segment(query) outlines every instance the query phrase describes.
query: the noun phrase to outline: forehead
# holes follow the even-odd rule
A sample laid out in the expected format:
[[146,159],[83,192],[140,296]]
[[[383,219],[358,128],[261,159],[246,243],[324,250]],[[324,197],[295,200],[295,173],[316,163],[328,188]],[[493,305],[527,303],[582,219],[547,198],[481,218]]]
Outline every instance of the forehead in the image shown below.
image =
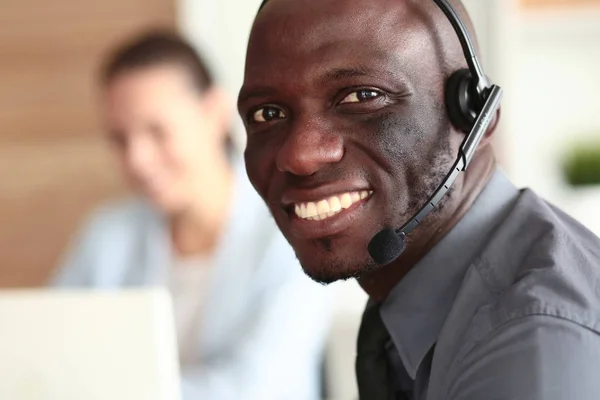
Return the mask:
[[130,89],[144,89],[161,88],[165,91],[167,88],[174,89],[180,89],[189,85],[191,79],[188,73],[184,67],[178,64],[170,63],[158,63],[158,64],[136,67],[119,72],[109,83],[107,89],[119,89],[123,90]]
[[246,69],[246,84],[250,81],[254,84],[269,83],[278,78],[296,79],[313,77],[333,68],[363,67],[370,70],[410,69],[419,68],[415,63],[423,62],[422,56],[433,42],[428,36],[426,16],[413,1],[389,0],[271,0],[258,16],[252,31],[248,49]]
[[186,98],[193,92],[193,85],[190,76],[182,66],[166,63],[151,66],[136,68],[119,73],[108,84],[103,91],[110,107],[112,105],[117,108],[133,106],[140,107],[152,105],[167,104],[176,100]]
[[165,64],[134,69],[120,73],[108,84],[102,92],[101,115],[109,125],[114,127],[131,125],[143,121],[169,118],[173,120],[186,116],[195,105],[196,96],[192,85],[184,69],[177,66]]

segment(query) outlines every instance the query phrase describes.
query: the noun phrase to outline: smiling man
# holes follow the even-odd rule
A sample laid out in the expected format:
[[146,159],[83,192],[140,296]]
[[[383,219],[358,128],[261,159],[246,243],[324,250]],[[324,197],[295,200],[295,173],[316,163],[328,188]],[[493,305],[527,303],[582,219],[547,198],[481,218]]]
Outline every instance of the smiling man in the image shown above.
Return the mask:
[[[437,207],[406,237],[407,248],[394,262],[380,267],[366,250],[373,237],[383,229],[402,226],[420,209],[452,168],[466,132],[448,117],[452,106],[445,96],[451,75],[467,66],[461,45],[449,21],[432,0],[269,0],[257,15],[249,43],[244,84],[239,97],[239,108],[249,139],[245,155],[248,174],[309,276],[323,283],[356,277],[370,297],[359,335],[357,369],[360,396],[362,400],[397,399],[596,399],[600,392],[597,374],[600,367],[600,239],[528,190],[518,191],[497,167],[490,141],[499,119],[499,112],[490,124],[466,172],[461,173]],[[451,1],[472,32],[466,12],[460,1]]]

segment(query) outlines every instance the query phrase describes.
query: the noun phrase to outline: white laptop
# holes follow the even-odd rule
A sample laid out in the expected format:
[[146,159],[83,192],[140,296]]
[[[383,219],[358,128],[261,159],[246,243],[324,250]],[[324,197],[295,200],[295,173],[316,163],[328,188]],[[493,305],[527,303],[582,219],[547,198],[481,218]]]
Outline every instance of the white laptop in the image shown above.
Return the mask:
[[108,292],[87,291],[30,290],[22,291],[0,291],[0,399],[13,400],[180,400],[179,373],[171,302],[168,293],[159,288]]

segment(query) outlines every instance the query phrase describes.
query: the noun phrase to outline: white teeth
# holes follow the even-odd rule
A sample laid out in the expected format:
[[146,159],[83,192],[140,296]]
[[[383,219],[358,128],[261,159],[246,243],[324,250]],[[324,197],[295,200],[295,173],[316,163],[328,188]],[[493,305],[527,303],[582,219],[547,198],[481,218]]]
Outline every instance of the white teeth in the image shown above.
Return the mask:
[[319,215],[327,214],[330,210],[330,208],[329,204],[327,200],[322,200],[318,203],[317,207],[317,211]]
[[336,196],[329,198],[329,203],[330,211],[333,213],[340,211],[342,208],[341,202],[337,196]]
[[352,204],[353,202],[349,193],[346,193],[341,196],[341,200],[340,200],[342,208],[345,209],[349,208]]
[[313,217],[317,216],[317,208],[315,203],[313,202],[308,202],[306,206],[307,212],[306,216],[309,217]]
[[358,192],[359,191],[345,193],[315,202],[308,202],[296,204],[294,206],[294,211],[297,216],[303,219],[314,221],[320,221],[331,217],[339,213],[344,209],[348,209],[354,204],[369,197],[374,192],[365,190]]

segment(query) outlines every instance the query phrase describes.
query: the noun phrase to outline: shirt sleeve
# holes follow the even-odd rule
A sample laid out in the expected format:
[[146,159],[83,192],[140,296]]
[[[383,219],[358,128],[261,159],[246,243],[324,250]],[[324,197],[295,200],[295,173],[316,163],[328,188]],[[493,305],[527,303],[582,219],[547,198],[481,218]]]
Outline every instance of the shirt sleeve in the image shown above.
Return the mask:
[[232,400],[311,400],[320,398],[319,388],[321,367],[325,342],[329,327],[331,296],[327,288],[312,281],[304,274],[287,242],[283,240],[271,246],[261,266],[261,300],[254,305],[253,320],[244,332],[239,333],[239,342],[226,357],[208,361],[198,368],[183,370],[183,399]]
[[448,399],[457,400],[477,400],[484,399],[507,400],[587,400],[598,399],[600,395],[600,336],[594,331],[570,321],[551,316],[538,315],[526,317],[512,321],[495,330],[469,353],[459,366],[459,372],[453,382]]

